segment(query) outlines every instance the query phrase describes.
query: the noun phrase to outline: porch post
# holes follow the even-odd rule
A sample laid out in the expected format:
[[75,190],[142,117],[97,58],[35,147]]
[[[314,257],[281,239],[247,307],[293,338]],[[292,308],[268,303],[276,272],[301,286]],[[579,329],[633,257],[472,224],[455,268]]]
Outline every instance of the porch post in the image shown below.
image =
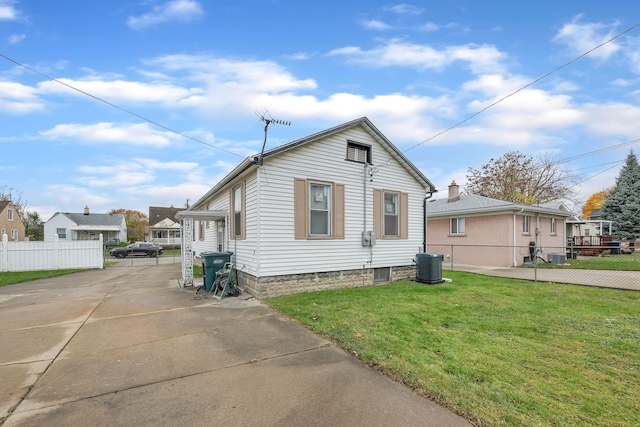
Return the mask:
[[193,286],[193,253],[192,248],[193,226],[193,218],[186,217],[182,219],[181,236],[182,271],[183,286]]

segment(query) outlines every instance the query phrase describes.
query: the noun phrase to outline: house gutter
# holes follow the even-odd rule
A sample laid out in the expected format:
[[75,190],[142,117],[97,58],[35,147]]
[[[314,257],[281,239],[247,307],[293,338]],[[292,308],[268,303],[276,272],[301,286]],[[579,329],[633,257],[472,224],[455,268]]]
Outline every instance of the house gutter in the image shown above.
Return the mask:
[[513,266],[515,267],[517,266],[516,253],[517,248],[516,247],[516,216],[518,213],[522,213],[524,211],[524,207],[522,208],[521,208],[520,212],[514,212],[513,215]]
[[428,192],[423,201],[423,248],[422,246],[423,253],[427,253],[427,200],[431,198],[433,194],[437,192],[433,187],[431,187],[431,191]]

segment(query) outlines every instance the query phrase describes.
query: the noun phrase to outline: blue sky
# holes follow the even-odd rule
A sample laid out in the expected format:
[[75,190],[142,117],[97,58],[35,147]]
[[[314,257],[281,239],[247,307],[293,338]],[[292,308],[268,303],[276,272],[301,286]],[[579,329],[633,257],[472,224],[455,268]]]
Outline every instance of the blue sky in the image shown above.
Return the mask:
[[[46,221],[55,211],[80,212],[87,204],[93,212],[106,212],[117,207],[148,212],[148,206],[183,206],[188,198],[193,203],[245,157],[260,151],[264,133],[256,112],[268,110],[272,117],[293,122],[290,127],[271,125],[267,149],[365,115],[435,184],[443,198],[452,179],[464,186],[468,167],[477,168],[512,149],[536,157],[548,154],[559,160],[603,150],[562,164],[582,180],[576,187],[578,201],[614,184],[624,159],[635,144],[604,150],[640,137],[640,27],[633,30],[442,135],[431,137],[638,23],[640,4],[631,1],[589,2],[575,0],[526,2],[465,0],[448,2],[333,1],[243,0],[212,2],[193,0],[92,1],[89,8],[86,1],[0,0],[0,184],[19,190],[31,210],[36,210]],[[164,126],[143,121],[138,115]],[[94,96],[81,94],[65,84]]]

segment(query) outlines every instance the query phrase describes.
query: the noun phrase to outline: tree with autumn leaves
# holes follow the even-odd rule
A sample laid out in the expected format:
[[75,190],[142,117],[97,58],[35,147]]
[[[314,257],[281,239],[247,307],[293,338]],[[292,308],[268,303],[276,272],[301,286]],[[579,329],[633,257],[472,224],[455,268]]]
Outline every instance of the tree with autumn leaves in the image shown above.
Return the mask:
[[582,207],[582,219],[589,220],[594,209],[601,209],[607,198],[608,194],[612,191],[614,187],[612,187],[609,189],[603,190],[599,192],[592,194],[586,201]]
[[146,227],[148,227],[149,223],[147,215],[137,210],[131,210],[120,208],[122,209],[114,209],[109,212],[109,214],[124,214],[127,228],[127,240],[131,242],[140,241],[144,241]]
[[574,176],[560,168],[559,163],[549,155],[543,155],[537,159],[515,151],[511,151],[498,158],[492,159],[480,169],[468,168],[466,189],[464,193],[480,195],[510,202],[529,204],[541,204],[552,201],[571,198],[573,194]]

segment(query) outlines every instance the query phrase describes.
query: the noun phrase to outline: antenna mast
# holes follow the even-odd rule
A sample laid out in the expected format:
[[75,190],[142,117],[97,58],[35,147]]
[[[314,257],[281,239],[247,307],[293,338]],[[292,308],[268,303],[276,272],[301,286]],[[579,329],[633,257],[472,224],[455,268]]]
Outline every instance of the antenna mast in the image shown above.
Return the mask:
[[278,124],[288,126],[292,125],[290,121],[278,120],[273,118],[267,110],[263,111],[265,112],[260,113],[256,111],[256,115],[265,123],[264,130],[264,139],[262,149],[259,158],[254,158],[254,164],[263,165],[263,160],[264,151],[266,144],[267,140],[268,128],[270,124]]

